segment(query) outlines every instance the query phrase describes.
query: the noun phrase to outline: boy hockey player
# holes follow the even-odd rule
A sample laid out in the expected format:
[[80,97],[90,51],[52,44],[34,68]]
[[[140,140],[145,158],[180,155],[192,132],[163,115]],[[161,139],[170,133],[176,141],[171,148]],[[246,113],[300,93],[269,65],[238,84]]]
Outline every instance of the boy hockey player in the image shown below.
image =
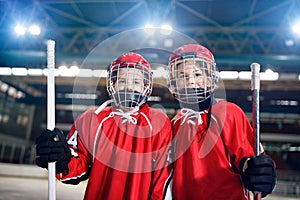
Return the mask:
[[176,49],[171,55],[169,59],[169,82],[170,90],[181,105],[182,109],[172,120],[175,137],[175,157],[172,191],[174,199],[225,199],[240,200],[248,198],[247,190],[261,192],[263,197],[272,192],[275,185],[276,179],[274,163],[269,156],[262,154],[255,158],[253,149],[254,143],[254,134],[246,116],[237,105],[221,100],[217,102],[214,96],[218,76],[213,55],[207,48],[197,44],[189,44]]
[[[141,55],[134,53],[125,53],[113,61],[108,69],[107,88],[111,100],[106,102],[97,109],[91,109],[80,115],[75,121],[66,140],[60,130],[56,129],[43,132],[36,140],[36,165],[47,169],[48,162],[56,161],[57,178],[63,183],[76,184],[88,178],[88,182],[84,199],[135,199],[139,200],[146,199],[163,199],[165,192],[165,186],[170,174],[170,169],[167,162],[167,155],[172,138],[170,121],[165,114],[148,106],[146,102],[152,91],[152,76],[150,64]],[[107,106],[111,102],[114,106]]]

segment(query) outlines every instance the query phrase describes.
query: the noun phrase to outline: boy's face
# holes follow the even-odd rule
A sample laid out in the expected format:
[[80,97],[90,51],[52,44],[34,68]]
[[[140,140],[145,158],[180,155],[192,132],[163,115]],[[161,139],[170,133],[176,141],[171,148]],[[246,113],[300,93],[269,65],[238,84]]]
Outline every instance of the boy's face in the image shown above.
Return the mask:
[[177,84],[178,90],[188,88],[199,88],[206,89],[210,86],[211,82],[211,80],[210,76],[207,76],[208,72],[207,73],[207,68],[200,67],[200,62],[195,62],[197,63],[187,61],[178,65],[177,66],[177,74],[176,72],[177,78]]
[[117,75],[117,79],[115,83],[115,90],[117,91],[124,90],[133,91],[141,93],[143,93],[145,88],[144,85],[144,76],[141,70],[133,68],[120,68]]

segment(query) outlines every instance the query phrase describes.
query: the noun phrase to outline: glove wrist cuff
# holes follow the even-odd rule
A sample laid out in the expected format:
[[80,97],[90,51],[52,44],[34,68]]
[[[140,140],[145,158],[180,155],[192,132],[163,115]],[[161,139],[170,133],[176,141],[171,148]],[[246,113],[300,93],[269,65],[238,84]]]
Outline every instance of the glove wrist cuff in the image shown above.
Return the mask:
[[253,157],[246,157],[242,158],[241,162],[240,160],[239,169],[240,173],[244,173],[248,167],[248,161]]
[[241,170],[242,170],[242,173],[244,173],[248,167],[248,161],[252,158],[248,157],[244,162],[243,166]]

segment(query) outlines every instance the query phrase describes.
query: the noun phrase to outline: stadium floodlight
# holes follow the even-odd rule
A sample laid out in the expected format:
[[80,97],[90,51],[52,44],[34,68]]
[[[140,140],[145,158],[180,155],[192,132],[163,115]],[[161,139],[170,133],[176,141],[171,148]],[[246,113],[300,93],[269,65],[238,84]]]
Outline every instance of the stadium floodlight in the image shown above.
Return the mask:
[[71,65],[73,66],[70,66],[69,70],[71,71],[69,72],[75,75],[77,75],[78,74],[80,70],[78,66],[76,65]]
[[0,70],[0,75],[11,75],[12,73],[12,69],[9,67],[1,67]]
[[270,69],[268,69],[264,72],[260,73],[261,80],[269,81],[273,81],[278,79],[279,77],[279,73],[275,72],[274,72]]
[[27,72],[28,70],[28,75],[35,76],[39,76],[43,75],[43,70],[41,69],[28,69]]
[[[260,79],[264,81],[273,81],[278,79],[279,77],[279,73],[275,72],[274,72],[270,69],[268,69],[264,72],[260,72]],[[239,79],[242,80],[250,80],[251,78],[251,72],[244,71],[240,71],[242,72],[239,72]]]
[[5,94],[8,89],[9,87],[9,85],[5,83],[0,81],[0,91],[4,92]]
[[298,22],[294,24],[292,28],[292,31],[296,34],[300,36],[300,22]]
[[72,73],[70,72],[72,72],[67,66],[63,65],[58,67],[59,75],[65,77],[73,77],[76,76]]
[[251,72],[249,71],[240,71],[238,77],[239,75],[239,79],[242,80],[251,80]]
[[28,73],[26,68],[12,68],[12,74],[16,76],[27,76],[27,72]]
[[93,70],[89,69],[79,69],[75,75],[79,77],[92,77],[93,75]]
[[29,33],[32,35],[40,35],[41,31],[39,26],[37,25],[31,25],[29,28]]
[[26,32],[25,27],[21,25],[16,25],[14,28],[15,33],[18,35],[24,35]]
[[144,29],[145,33],[149,35],[153,35],[155,31],[155,28],[150,24],[146,24],[144,27]]
[[168,73],[167,70],[164,69],[164,67],[159,67],[156,69],[151,71],[153,71],[153,77],[156,78],[164,77],[167,78],[168,77]]
[[19,24],[14,27],[14,29],[15,33],[19,36],[22,36],[26,34],[26,32],[30,34],[31,35],[36,35],[34,36],[40,35],[41,31],[40,27],[37,25],[31,25],[28,27]]
[[95,77],[106,78],[107,76],[107,70],[93,70],[93,76]]
[[290,39],[288,39],[285,41],[285,45],[288,47],[294,46],[295,44],[294,40]]
[[[47,77],[49,73],[48,72],[48,68],[45,68],[41,71],[43,71],[43,75]],[[58,69],[56,67],[54,70],[54,74],[56,77],[60,75],[60,73]]]
[[229,80],[233,80],[238,79],[239,75],[240,74],[236,71],[221,71],[220,73],[220,77],[225,80],[225,79]]
[[161,26],[161,34],[166,35],[170,35],[171,34],[173,30],[172,26],[168,24],[165,24]]

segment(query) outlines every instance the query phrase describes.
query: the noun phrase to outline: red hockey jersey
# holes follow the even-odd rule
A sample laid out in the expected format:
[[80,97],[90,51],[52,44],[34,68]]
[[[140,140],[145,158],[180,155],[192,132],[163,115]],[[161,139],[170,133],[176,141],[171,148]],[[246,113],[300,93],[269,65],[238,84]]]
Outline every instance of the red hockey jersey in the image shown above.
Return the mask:
[[113,107],[106,107],[101,110],[91,109],[80,115],[76,120],[68,136],[68,143],[72,152],[72,158],[68,165],[69,171],[65,174],[58,174],[57,176],[63,183],[77,184],[83,180],[89,178],[84,199],[136,199],[140,200],[145,199],[162,199],[165,191],[165,187],[170,175],[171,168],[168,164],[167,159],[169,148],[172,138],[171,125],[170,121],[166,115],[160,111],[150,108],[147,104],[143,104],[136,112],[130,113],[126,113]]
[[[224,101],[220,101],[212,106],[211,120],[208,119],[208,112],[194,112],[188,109],[183,109],[172,119],[175,135],[175,156],[174,171],[172,187],[173,198],[176,200],[189,199],[215,199],[238,200],[247,199],[247,192],[245,191],[238,172],[239,163],[242,158],[246,156],[253,156],[253,147],[254,141],[253,130],[247,118],[241,109],[234,104]],[[208,130],[208,120],[210,123]]]

